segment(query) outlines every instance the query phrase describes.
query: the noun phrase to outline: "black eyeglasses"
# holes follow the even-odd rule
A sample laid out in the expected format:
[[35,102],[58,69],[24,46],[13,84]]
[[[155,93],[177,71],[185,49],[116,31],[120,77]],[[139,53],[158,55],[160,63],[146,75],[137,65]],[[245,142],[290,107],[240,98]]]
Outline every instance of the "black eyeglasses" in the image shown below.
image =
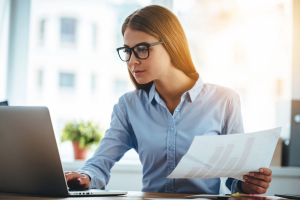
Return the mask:
[[159,45],[157,44],[161,44],[164,42],[159,42],[150,44],[146,43],[142,43],[138,44],[135,46],[131,48],[127,47],[121,47],[116,49],[121,60],[125,62],[126,62],[129,60],[130,60],[132,52],[133,52],[136,57],[140,59],[144,59],[148,58],[150,54],[149,49],[150,46]]

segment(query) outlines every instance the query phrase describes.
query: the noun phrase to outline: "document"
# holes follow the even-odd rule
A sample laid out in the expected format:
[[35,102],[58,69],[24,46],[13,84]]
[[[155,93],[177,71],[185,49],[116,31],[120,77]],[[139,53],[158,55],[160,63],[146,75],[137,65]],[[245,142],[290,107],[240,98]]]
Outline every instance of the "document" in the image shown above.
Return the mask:
[[243,133],[226,135],[196,136],[195,137],[188,151],[182,158],[175,169],[173,171],[167,178],[204,178],[227,177],[232,177],[244,181],[243,176],[251,171],[252,172],[258,172],[260,167],[268,168],[271,162],[281,131],[281,127],[273,129],[249,133]]

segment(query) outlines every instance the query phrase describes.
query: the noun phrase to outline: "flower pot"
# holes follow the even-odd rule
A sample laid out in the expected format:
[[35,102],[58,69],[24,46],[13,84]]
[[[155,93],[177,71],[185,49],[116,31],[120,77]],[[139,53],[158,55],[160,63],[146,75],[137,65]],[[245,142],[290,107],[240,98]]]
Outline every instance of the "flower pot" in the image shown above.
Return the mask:
[[74,155],[74,159],[78,160],[76,159],[86,160],[87,155],[87,151],[88,149],[89,148],[85,147],[82,149],[79,148],[79,143],[77,142],[72,142],[73,146]]

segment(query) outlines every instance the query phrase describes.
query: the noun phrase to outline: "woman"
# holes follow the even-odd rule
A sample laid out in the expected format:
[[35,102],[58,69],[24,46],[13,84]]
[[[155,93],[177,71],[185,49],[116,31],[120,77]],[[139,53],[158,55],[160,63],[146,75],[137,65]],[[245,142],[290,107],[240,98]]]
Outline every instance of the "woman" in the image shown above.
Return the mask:
[[[132,148],[136,150],[143,165],[143,191],[152,192],[205,193],[219,193],[220,183],[220,178],[194,179],[170,179],[166,178],[174,169],[182,157],[187,151],[195,135],[214,135],[238,133],[244,133],[240,108],[239,96],[230,89],[216,85],[203,83],[193,64],[185,34],[177,17],[169,10],[160,6],[152,5],[137,10],[127,17],[122,27],[122,33],[124,41],[124,46],[117,49],[121,60],[126,62],[130,77],[136,89],[121,96],[118,103],[114,106],[110,126],[92,158],[87,161],[83,167],[76,172],[64,172],[70,188],[77,185],[86,188],[93,188],[104,189],[110,178],[110,170],[116,162],[120,160],[126,151]],[[263,168],[258,172],[254,172],[244,176],[245,182],[230,178],[226,180],[226,185],[232,192],[255,193],[265,193],[271,180],[271,169]]]

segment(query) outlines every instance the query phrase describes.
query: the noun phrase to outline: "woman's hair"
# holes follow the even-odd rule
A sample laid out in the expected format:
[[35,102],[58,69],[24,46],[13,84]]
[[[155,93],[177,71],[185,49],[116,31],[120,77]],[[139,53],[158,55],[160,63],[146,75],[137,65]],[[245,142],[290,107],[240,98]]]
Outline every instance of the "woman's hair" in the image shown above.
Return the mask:
[[[190,73],[195,73],[196,71],[194,64],[193,64],[187,40],[186,36],[182,27],[178,19],[171,11],[164,7],[156,5],[150,5],[135,11],[130,15],[126,18],[122,26],[122,35],[124,36],[125,29],[129,27],[134,30],[142,31],[158,39],[159,41],[163,41],[163,44],[170,56],[172,64],[187,75]],[[131,73],[129,69],[128,70],[131,80],[134,85],[136,89],[141,89],[149,91],[154,81],[146,84],[139,84]]]

